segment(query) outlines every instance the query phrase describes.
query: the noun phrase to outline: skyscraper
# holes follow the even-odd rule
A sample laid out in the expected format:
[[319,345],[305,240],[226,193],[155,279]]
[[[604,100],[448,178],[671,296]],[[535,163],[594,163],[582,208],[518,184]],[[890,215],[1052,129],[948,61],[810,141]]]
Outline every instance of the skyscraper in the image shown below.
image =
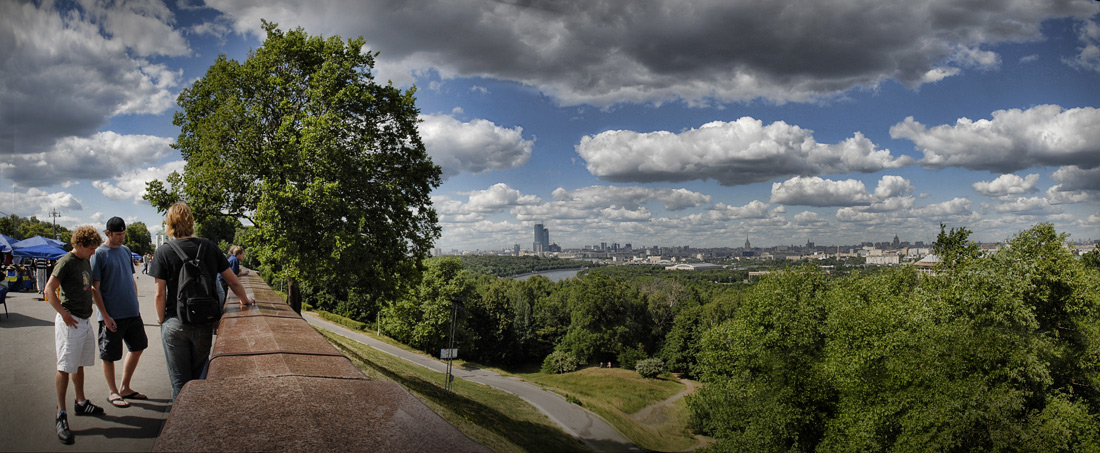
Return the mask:
[[549,249],[550,244],[549,237],[549,232],[541,222],[534,225],[534,234],[533,251],[536,253],[540,253]]

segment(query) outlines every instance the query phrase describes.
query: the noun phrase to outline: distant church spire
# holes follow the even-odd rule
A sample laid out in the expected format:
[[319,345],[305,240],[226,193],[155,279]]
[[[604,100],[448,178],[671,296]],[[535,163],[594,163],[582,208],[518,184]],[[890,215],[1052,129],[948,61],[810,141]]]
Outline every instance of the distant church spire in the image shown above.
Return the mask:
[[747,236],[746,239],[744,246],[745,249],[751,249],[751,245]]

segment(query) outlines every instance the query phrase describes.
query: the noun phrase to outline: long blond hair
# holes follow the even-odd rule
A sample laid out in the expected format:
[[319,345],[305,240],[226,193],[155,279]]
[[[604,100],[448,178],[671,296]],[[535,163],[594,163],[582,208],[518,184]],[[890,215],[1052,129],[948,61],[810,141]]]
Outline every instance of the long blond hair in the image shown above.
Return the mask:
[[174,238],[187,237],[194,234],[194,218],[190,208],[185,202],[180,202],[171,206],[167,211],[165,221],[165,229],[167,234]]

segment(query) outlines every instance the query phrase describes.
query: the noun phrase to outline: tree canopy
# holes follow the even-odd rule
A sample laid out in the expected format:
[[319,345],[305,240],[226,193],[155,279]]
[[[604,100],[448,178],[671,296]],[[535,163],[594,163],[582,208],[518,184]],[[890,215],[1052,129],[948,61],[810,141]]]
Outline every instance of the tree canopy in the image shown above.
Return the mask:
[[417,130],[419,112],[415,105],[414,88],[405,91],[375,82],[372,73],[375,54],[363,51],[364,39],[311,36],[299,28],[285,33],[265,20],[266,41],[242,63],[219,56],[203,77],[181,93],[173,123],[182,129],[176,146],[186,162],[183,173],[174,173],[165,180],[148,183],[146,199],[163,212],[175,201],[188,201],[201,225],[218,216],[246,219],[254,225],[246,244],[266,274],[297,279],[319,307],[353,299],[363,302],[348,315],[364,318],[375,312],[378,298],[390,298],[412,283],[440,230],[429,192],[440,184],[441,169],[430,160]]
[[51,222],[39,220],[35,215],[28,218],[21,217],[14,214],[6,217],[0,217],[0,232],[18,240],[30,238],[36,236],[41,236],[49,238],[55,238],[55,231],[58,238],[67,244],[72,232],[68,229],[60,225],[55,225]]
[[1050,224],[1040,224],[1015,236],[1001,251],[984,258],[967,242],[968,229],[954,230],[938,239],[950,264],[925,277],[909,267],[892,268],[877,273],[824,281],[814,270],[789,271],[771,275],[747,291],[733,318],[704,333],[697,367],[705,386],[688,400],[697,430],[721,438],[717,449],[744,451],[887,451],[1097,451],[1100,447],[1100,274],[1075,257]]
[[132,252],[141,255],[153,253],[154,249],[152,242],[151,235],[146,225],[142,222],[131,222],[126,229],[124,243]]

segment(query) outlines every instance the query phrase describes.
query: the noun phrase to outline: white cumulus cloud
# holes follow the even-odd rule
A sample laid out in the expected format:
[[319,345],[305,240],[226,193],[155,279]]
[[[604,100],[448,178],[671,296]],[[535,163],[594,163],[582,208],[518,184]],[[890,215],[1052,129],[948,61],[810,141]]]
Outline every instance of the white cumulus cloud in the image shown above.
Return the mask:
[[190,52],[180,32],[174,29],[171,14],[159,0],[140,2],[82,2],[59,9],[52,2],[0,1],[0,59],[4,69],[0,74],[0,123],[14,131],[19,139],[0,137],[0,151],[17,154],[45,153],[59,138],[87,138],[117,114],[161,113],[173,107],[181,73],[145,59],[152,56],[182,56]]
[[1030,174],[1025,177],[1021,177],[1013,174],[1004,174],[992,181],[980,181],[972,184],[972,188],[980,194],[992,197],[997,197],[1009,195],[1017,195],[1026,193],[1032,191],[1037,185],[1039,178],[1039,174]]
[[788,205],[797,205],[823,207],[828,206],[849,206],[866,205],[871,202],[871,197],[862,181],[851,179],[840,181],[824,179],[816,177],[797,177],[781,182],[773,183],[770,201],[774,203],[780,203]]
[[732,122],[713,122],[678,134],[666,131],[643,133],[621,130],[606,131],[594,136],[584,136],[575,151],[585,160],[588,171],[602,179],[619,182],[677,182],[712,179],[723,185],[730,186],[763,182],[779,177],[802,176],[853,171],[868,172],[908,165],[914,162],[907,156],[893,157],[888,150],[879,150],[861,134],[835,145],[819,144],[813,137],[812,131],[780,121],[765,126],[761,120],[744,117]]
[[910,139],[924,155],[919,164],[929,168],[960,167],[976,170],[985,170],[1002,173],[1010,173],[1034,167],[1072,165],[1088,168],[1100,167],[1100,126],[1100,109],[1090,107],[1066,109],[1056,105],[1041,105],[1024,110],[1014,109],[993,111],[991,119],[972,120],[967,118],[959,118],[954,125],[938,125],[930,128],[910,117],[890,128],[891,137]]
[[29,187],[49,186],[64,180],[77,179],[103,180],[117,178],[129,171],[156,164],[176,151],[171,148],[174,139],[147,135],[122,135],[109,131],[96,133],[88,137],[68,137],[58,140],[47,152],[11,155],[7,166],[0,171],[4,178],[9,179],[18,186]]
[[93,186],[101,191],[105,197],[114,200],[121,200],[132,199],[134,203],[141,203],[146,192],[146,184],[153,180],[165,180],[168,175],[174,171],[182,173],[186,161],[172,161],[160,166],[137,169],[126,171],[112,180],[93,180]]
[[419,129],[421,137],[429,154],[434,162],[442,167],[444,178],[463,173],[478,174],[496,170],[505,170],[523,165],[531,158],[534,140],[523,139],[521,127],[506,128],[483,119],[476,119],[469,122],[462,122],[449,115],[423,115]]
[[711,196],[683,189],[657,188],[650,188],[634,186],[627,187],[609,186],[590,186],[572,191],[568,191],[562,188],[555,189],[552,194],[555,201],[566,202],[577,207],[587,209],[607,207],[620,207],[630,209],[637,209],[647,203],[655,201],[663,204],[668,211],[676,211],[692,207],[696,207],[711,201]]
[[0,193],[0,211],[24,217],[37,216],[41,219],[45,219],[51,211],[57,210],[65,214],[72,211],[79,211],[83,209],[80,199],[71,193],[65,192],[48,192],[32,187],[21,193],[17,192]]

